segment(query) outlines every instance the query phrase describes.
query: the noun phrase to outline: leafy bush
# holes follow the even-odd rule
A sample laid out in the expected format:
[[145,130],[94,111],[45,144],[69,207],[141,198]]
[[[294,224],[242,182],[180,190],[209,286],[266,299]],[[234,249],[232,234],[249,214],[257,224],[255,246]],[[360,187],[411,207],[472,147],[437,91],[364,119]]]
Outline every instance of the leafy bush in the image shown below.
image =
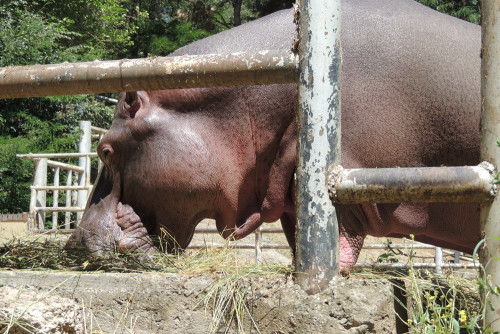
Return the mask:
[[425,5],[435,9],[439,11],[459,18],[476,24],[480,24],[480,0],[462,0],[458,1],[452,0],[416,0]]

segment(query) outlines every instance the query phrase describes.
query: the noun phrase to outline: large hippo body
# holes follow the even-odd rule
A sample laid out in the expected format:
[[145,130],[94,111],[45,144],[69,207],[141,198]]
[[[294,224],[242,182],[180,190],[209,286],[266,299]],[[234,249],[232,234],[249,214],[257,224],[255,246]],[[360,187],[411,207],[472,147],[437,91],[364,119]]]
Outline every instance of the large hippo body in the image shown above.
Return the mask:
[[[296,151],[296,130],[297,86],[279,85],[141,92],[128,92],[119,102],[111,128],[98,146],[99,155],[106,165],[99,177],[79,228],[70,240],[94,250],[108,248],[155,250],[146,234],[160,234],[162,227],[177,242],[167,241],[167,248],[188,246],[198,221],[204,218],[215,218],[219,231],[225,236],[244,237],[263,223],[281,219],[289,244],[294,247],[295,220],[293,186]],[[479,162],[480,72],[480,27],[442,14],[409,0],[350,0],[343,3],[342,49],[343,53],[342,92],[342,166],[346,168],[474,165]],[[348,267],[355,263],[365,236],[399,236],[413,234],[417,240],[469,252],[480,239],[478,204],[363,204],[339,206],[341,238],[341,266]],[[292,10],[285,10],[194,43],[178,50],[172,55],[224,53],[270,49],[290,50],[296,36]]]

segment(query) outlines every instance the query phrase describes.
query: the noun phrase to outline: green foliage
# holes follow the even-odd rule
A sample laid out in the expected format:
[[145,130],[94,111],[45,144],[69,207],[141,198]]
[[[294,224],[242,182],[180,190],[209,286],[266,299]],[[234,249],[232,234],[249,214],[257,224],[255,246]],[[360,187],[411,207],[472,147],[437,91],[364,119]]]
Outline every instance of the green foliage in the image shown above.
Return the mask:
[[458,0],[460,1],[452,0],[416,0],[423,4],[439,11],[459,18],[473,23],[480,24],[480,0]]
[[59,24],[55,23],[46,22],[43,17],[35,13],[23,12],[18,9],[11,11],[5,11],[5,7],[0,7],[1,16],[0,17],[0,66],[5,66],[14,64],[19,65],[26,65],[36,63],[42,64],[44,63],[59,62],[65,59],[70,59],[74,58],[70,49],[64,47],[63,42],[71,39],[72,34]]
[[16,159],[15,155],[18,152],[26,151],[26,141],[21,138],[17,139],[11,139],[7,140],[0,137],[0,213],[20,212],[27,211],[27,207],[30,199],[30,193],[29,188],[32,182],[32,173],[33,167],[30,161]]

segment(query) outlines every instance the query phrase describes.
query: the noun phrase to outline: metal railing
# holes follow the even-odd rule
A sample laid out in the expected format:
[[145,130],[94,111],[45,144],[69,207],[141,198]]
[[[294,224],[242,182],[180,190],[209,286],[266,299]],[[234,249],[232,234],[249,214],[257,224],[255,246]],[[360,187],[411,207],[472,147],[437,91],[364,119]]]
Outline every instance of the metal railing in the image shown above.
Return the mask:
[[[443,250],[442,248],[416,241],[406,239],[405,243],[397,244],[390,243],[363,245],[362,250],[383,250],[387,251],[392,250],[434,250],[433,262],[416,262],[412,263],[412,268],[425,269],[433,269],[437,274],[441,274],[443,269],[477,269],[479,264],[473,262],[472,257],[461,255],[460,251]],[[274,227],[260,227],[252,233],[254,233],[254,243],[237,243],[231,242],[223,243],[199,244],[189,245],[187,249],[201,249],[207,247],[226,247],[236,249],[255,249],[255,259],[258,263],[262,263],[262,251],[268,249],[289,250],[290,246],[286,244],[263,242],[263,235],[268,234],[284,234],[283,229]],[[409,263],[384,263],[366,262],[364,263],[358,263],[353,267],[358,268],[381,268],[388,269],[409,268]],[[207,227],[205,228],[195,228],[195,235],[200,234],[219,234],[218,230],[214,227]],[[443,262],[443,254],[453,255],[454,259],[452,263],[447,263]]]
[[[28,215],[28,231],[38,233],[64,231],[71,231],[80,220],[92,187],[91,178],[91,159],[97,157],[97,153],[91,151],[92,132],[102,135],[106,130],[91,126],[89,121],[80,121],[82,132],[80,139],[80,153],[58,153],[18,154],[17,158],[33,160],[35,166],[34,171],[34,180],[31,188],[30,207]],[[68,161],[78,159],[78,165],[72,163],[56,161],[51,159],[64,159]],[[47,222],[47,213],[51,213],[51,219]],[[47,206],[47,202],[52,202],[52,206]],[[49,175],[53,176],[52,180],[48,180]],[[64,218],[60,219],[60,214],[64,214]],[[61,185],[61,179],[65,183],[65,185]],[[64,192],[64,196],[60,196],[60,192]],[[65,204],[60,203],[62,197]],[[50,168],[52,173],[48,173]]]

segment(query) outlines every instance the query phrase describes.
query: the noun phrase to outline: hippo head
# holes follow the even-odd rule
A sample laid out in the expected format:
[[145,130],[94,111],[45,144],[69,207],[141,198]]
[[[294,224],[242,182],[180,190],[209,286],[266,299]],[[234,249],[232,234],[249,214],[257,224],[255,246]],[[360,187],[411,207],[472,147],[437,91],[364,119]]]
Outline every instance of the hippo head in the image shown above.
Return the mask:
[[265,221],[273,221],[285,214],[293,215],[291,183],[295,164],[296,146],[295,121],[296,85],[275,85],[264,88],[256,86],[249,87],[193,89],[141,92],[129,92],[123,95],[117,106],[111,128],[98,144],[98,155],[105,165],[100,172],[80,224],[69,240],[69,246],[83,246],[93,251],[101,252],[113,249],[125,250],[130,249],[154,250],[148,235],[160,235],[165,230],[167,237],[164,245],[169,252],[176,247],[185,248],[191,240],[196,225],[204,218],[215,218],[218,231],[225,237],[240,238],[250,233]]

